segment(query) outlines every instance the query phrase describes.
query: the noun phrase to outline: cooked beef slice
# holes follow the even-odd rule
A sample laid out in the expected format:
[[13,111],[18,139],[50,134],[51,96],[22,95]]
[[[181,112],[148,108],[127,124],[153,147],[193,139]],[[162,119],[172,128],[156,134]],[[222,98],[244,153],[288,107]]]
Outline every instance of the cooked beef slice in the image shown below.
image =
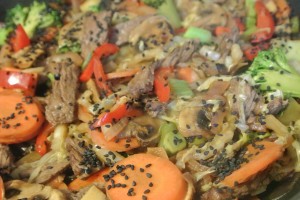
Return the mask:
[[192,40],[185,42],[183,45],[176,48],[168,55],[162,60],[161,66],[174,66],[174,67],[179,63],[184,63],[190,60],[192,56],[198,48],[199,46],[199,42],[195,40]]
[[75,175],[80,177],[83,178],[89,176],[91,173],[100,169],[103,167],[103,163],[99,160],[95,153],[85,145],[84,141],[78,140],[80,139],[71,138],[67,138],[66,141],[66,147],[69,155],[71,167]]
[[81,55],[85,58],[99,46],[104,43],[107,42],[108,38],[108,26],[109,28],[111,22],[112,12],[110,11],[102,11],[104,12],[95,13],[91,13],[84,18],[83,21],[83,34],[81,40]]
[[143,67],[142,70],[137,73],[132,80],[128,83],[128,87],[129,93],[133,98],[137,98],[144,94],[148,93],[148,92],[152,91],[153,87],[154,78],[154,74],[155,68],[159,66],[160,64],[160,62],[153,62],[153,63],[146,67]]
[[50,73],[54,74],[55,79],[52,83],[52,89],[51,93],[48,97],[48,101],[46,107],[46,117],[49,122],[54,125],[65,123],[69,123],[73,122],[76,118],[75,114],[76,100],[76,95],[78,87],[78,76],[80,72],[79,64],[81,59],[79,55],[72,53],[66,53],[68,54],[57,55],[49,58],[49,60],[47,61]]
[[148,114],[153,117],[157,117],[160,114],[164,113],[167,108],[167,104],[163,103],[157,100],[159,99],[156,98],[146,98],[143,100],[145,104],[145,109]]

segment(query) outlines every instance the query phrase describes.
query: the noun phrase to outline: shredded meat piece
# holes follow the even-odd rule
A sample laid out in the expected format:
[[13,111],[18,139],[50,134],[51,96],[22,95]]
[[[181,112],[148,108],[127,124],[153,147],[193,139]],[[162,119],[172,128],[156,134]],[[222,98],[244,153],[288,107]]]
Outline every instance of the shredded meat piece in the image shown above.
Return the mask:
[[80,72],[80,67],[79,69],[81,59],[78,54],[71,53],[66,54],[58,55],[49,58],[48,63],[49,71],[54,74],[55,79],[52,84],[52,92],[48,98],[48,102],[46,108],[46,117],[49,122],[54,125],[64,123],[70,123],[74,121],[76,117],[75,118],[76,95],[78,84],[78,76]]
[[101,162],[97,157],[92,150],[90,150],[85,146],[84,142],[74,138],[67,138],[66,141],[66,148],[68,152],[70,160],[70,164],[73,171],[75,175],[80,177],[83,178],[87,177],[94,171],[101,169],[104,166]]
[[211,189],[204,193],[199,200],[218,200],[233,199],[233,197],[231,193],[230,192],[230,191],[223,189],[215,188],[211,188]]
[[11,167],[12,168],[14,165],[14,158],[10,150],[8,145],[0,144],[0,174],[5,173],[9,173]]
[[113,29],[113,34],[112,41],[117,45],[121,45],[127,43],[129,40],[129,36],[132,30],[153,15],[149,15],[145,16],[140,16],[133,19],[116,25]]
[[121,45],[127,43],[131,43],[132,45],[141,44],[138,42],[142,42],[143,47],[140,48],[144,49],[149,48],[154,48],[158,46],[162,46],[169,42],[173,37],[173,30],[171,26],[165,17],[158,15],[148,15],[144,16],[140,16],[126,22],[121,23],[116,25],[113,30],[113,34],[112,41],[116,43],[117,45]]
[[104,43],[108,40],[108,27],[110,26],[112,13],[111,11],[105,11],[97,13],[92,13],[86,16],[83,21],[83,35],[81,39],[81,47],[82,51],[81,53],[84,58],[85,58],[94,50],[99,46]]
[[149,92],[152,91],[153,87],[154,77],[154,69],[160,65],[160,62],[153,62],[153,63],[146,67],[142,68],[142,70],[137,73],[132,80],[128,83],[128,87],[129,93],[133,98],[139,98],[140,96]]
[[145,98],[144,101],[145,105],[145,109],[148,114],[153,117],[156,117],[161,114],[164,113],[167,107],[167,105],[163,103],[162,103],[156,98]]
[[168,55],[163,59],[161,67],[162,66],[175,66],[179,63],[184,63],[190,60],[192,56],[198,48],[198,47],[199,42],[195,40],[191,40],[186,42],[181,46],[176,48]]

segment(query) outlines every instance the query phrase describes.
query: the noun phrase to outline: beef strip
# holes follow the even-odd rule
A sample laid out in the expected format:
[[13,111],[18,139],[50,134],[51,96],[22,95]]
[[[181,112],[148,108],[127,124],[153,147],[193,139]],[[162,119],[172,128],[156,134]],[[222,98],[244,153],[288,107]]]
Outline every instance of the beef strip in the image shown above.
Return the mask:
[[142,68],[142,70],[137,73],[134,77],[128,84],[128,90],[130,95],[134,98],[139,98],[140,96],[149,92],[152,91],[153,87],[154,77],[154,69],[161,65],[159,61],[156,61],[149,65],[149,66]]
[[156,98],[146,98],[143,100],[145,104],[145,109],[148,114],[153,117],[156,117],[161,114],[164,113],[167,107],[167,105],[163,103],[162,103]]
[[42,168],[39,175],[36,178],[34,182],[37,183],[41,183],[39,184],[45,183],[65,170],[69,165],[69,161],[62,161],[64,162],[54,163],[48,164],[42,167]]
[[282,97],[274,97],[273,99],[268,102],[267,106],[268,110],[268,114],[271,114],[276,115],[280,113],[288,104],[288,101],[284,101]]
[[8,145],[0,144],[0,174],[7,173],[9,173],[10,169],[14,166],[14,158],[10,150]]
[[57,55],[49,58],[47,62],[48,63],[49,71],[54,74],[55,79],[52,83],[52,91],[47,100],[48,100],[46,108],[46,117],[49,122],[54,125],[59,124],[65,123],[69,123],[73,122],[76,118],[75,116],[76,96],[78,85],[78,76],[80,72],[80,68],[79,67],[82,61],[79,55],[72,53],[66,53],[68,54]]
[[198,41],[192,40],[185,42],[183,45],[176,48],[168,55],[163,59],[154,62],[148,66],[143,68],[142,69],[141,71],[136,74],[132,80],[128,83],[128,87],[129,93],[133,98],[138,98],[142,95],[152,91],[153,87],[154,77],[154,73],[155,69],[161,66],[175,66],[179,63],[183,63],[188,61],[192,57],[193,53],[197,50],[198,46]]
[[232,110],[231,111],[233,112],[240,113],[239,102],[240,101],[242,102],[246,119],[250,116],[251,113],[257,105],[257,99],[259,99],[259,96],[251,85],[246,81],[242,79],[236,78],[235,78],[230,81],[230,86],[228,90],[228,91],[234,95],[232,98],[233,98]]
[[180,63],[184,63],[190,60],[192,56],[198,48],[199,44],[199,42],[195,40],[192,40],[185,42],[183,45],[176,48],[168,55],[164,58],[161,65],[164,66],[175,66]]
[[148,15],[144,16],[140,16],[128,21],[118,24],[113,28],[112,33],[113,33],[112,38],[112,42],[118,44],[116,45],[121,45],[127,43],[129,40],[129,36],[132,30],[142,23],[142,22],[146,20],[153,15]]
[[81,53],[84,58],[85,58],[93,51],[99,46],[104,43],[107,42],[108,38],[108,29],[110,25],[111,21],[112,13],[111,11],[102,11],[104,12],[94,13],[87,14],[83,21],[83,35],[81,39]]
[[214,188],[212,188],[203,194],[202,195],[200,198],[196,198],[195,200],[219,200],[234,199],[230,191],[229,190],[216,188],[212,187]]
[[93,171],[97,171],[103,167],[103,163],[98,159],[94,152],[86,147],[83,140],[82,141],[78,139],[72,138],[67,138],[66,141],[66,148],[68,152],[70,160],[71,167],[75,175],[81,177],[79,178],[84,178],[90,175]]

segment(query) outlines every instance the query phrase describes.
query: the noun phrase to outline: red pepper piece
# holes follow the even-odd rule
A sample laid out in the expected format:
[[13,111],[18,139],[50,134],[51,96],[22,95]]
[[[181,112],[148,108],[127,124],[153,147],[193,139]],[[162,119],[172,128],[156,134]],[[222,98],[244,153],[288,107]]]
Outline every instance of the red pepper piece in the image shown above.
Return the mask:
[[143,112],[139,110],[134,108],[128,107],[126,103],[119,104],[116,108],[109,112],[105,112],[99,115],[98,120],[94,123],[93,127],[99,127],[103,125],[117,121],[125,117],[133,117],[140,116],[142,113]]
[[47,138],[54,130],[54,126],[53,126],[47,122],[42,128],[40,133],[39,134],[36,139],[35,148],[36,151],[42,156],[46,154],[48,150],[47,143]]
[[261,1],[256,1],[255,5],[255,9],[257,14],[257,25],[256,23],[257,30],[252,36],[253,39],[250,41],[253,43],[259,43],[263,41],[265,41],[269,39],[273,36],[275,28],[275,23],[273,18],[271,14],[265,6],[263,2]]
[[6,70],[0,70],[0,88],[3,89],[19,89],[23,91],[25,95],[32,96],[34,95],[36,86],[37,84],[37,74],[33,73],[25,73],[18,70],[13,70],[8,69]]
[[163,67],[162,67],[155,72],[154,87],[154,91],[158,98],[160,102],[168,102],[170,98],[171,90],[167,78],[168,80],[168,76],[172,73],[173,69],[174,68],[168,67],[169,68]]
[[14,51],[15,52],[16,52],[30,45],[30,40],[22,26],[23,25],[17,25],[17,27],[14,34],[10,39],[10,44],[11,44]]

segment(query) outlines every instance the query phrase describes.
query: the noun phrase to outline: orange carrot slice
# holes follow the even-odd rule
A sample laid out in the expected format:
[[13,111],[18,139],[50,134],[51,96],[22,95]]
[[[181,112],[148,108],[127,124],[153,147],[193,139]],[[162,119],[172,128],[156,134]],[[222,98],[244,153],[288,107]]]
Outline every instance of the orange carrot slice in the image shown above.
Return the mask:
[[115,72],[107,73],[106,76],[108,80],[112,79],[123,78],[133,76],[138,72],[140,71],[140,68],[133,68],[135,69],[130,69],[128,70]]
[[93,142],[98,145],[102,148],[113,151],[122,152],[131,150],[135,148],[140,147],[140,145],[137,139],[133,137],[134,138],[124,138],[120,139],[114,138],[108,141],[105,138],[102,132],[101,132],[97,130],[94,130],[90,132],[91,136]]
[[160,199],[167,200],[183,200],[187,193],[187,187],[188,185],[179,169],[170,161],[166,159],[143,153],[144,154],[135,154],[126,158],[115,164],[115,165],[108,175],[104,177],[106,180],[106,188],[107,194],[110,200],[129,200],[152,199],[156,200]]
[[35,137],[38,133],[38,131],[42,125],[44,121],[44,116],[40,108],[39,103],[35,102],[33,98],[28,96],[24,96],[17,92],[7,90],[0,92],[0,138],[0,143],[10,144],[23,142],[31,139]]
[[260,141],[255,143],[255,148],[252,144],[248,145],[247,150],[248,154],[247,152],[245,155],[249,162],[243,165],[239,169],[235,171],[224,179],[221,183],[226,186],[230,187],[234,187],[236,183],[237,184],[245,183],[253,177],[260,172],[261,172],[266,169],[266,168],[277,160],[282,156],[284,148],[279,144],[273,142],[267,141]]

